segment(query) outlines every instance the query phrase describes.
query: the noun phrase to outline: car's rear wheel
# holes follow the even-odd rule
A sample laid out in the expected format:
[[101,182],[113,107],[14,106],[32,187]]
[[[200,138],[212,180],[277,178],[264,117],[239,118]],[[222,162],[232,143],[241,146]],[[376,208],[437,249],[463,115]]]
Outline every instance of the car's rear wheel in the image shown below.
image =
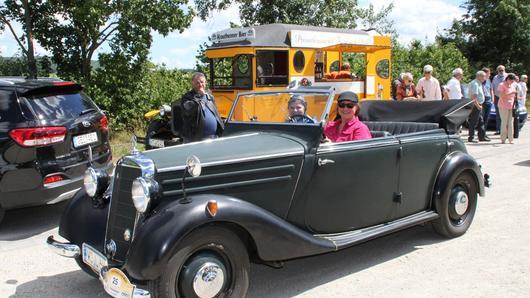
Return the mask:
[[173,298],[182,297],[191,298],[198,297],[202,298],[211,297],[245,297],[249,282],[249,259],[247,250],[241,239],[230,230],[222,227],[206,227],[193,232],[183,240],[168,263],[162,275],[156,280],[149,282],[149,288],[154,297]]
[[457,176],[449,189],[444,193],[442,197],[435,202],[435,207],[440,217],[433,222],[433,227],[439,234],[449,238],[457,237],[463,235],[468,229],[473,219],[477,204],[477,186],[474,177],[468,172],[463,172]]

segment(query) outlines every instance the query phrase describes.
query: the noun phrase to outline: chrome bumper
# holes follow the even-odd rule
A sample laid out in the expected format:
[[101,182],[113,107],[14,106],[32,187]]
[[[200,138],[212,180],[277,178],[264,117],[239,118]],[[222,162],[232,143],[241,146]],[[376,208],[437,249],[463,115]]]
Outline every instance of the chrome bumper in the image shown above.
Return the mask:
[[54,252],[59,255],[70,258],[75,258],[79,256],[80,256],[80,249],[77,245],[69,243],[64,243],[56,241],[52,235],[48,237],[46,242],[49,248]]

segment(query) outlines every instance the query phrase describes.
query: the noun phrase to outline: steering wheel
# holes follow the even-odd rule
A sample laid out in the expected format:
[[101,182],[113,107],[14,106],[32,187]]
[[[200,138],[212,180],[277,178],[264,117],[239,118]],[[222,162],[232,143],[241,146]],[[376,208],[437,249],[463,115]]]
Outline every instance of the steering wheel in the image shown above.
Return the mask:
[[289,117],[289,121],[287,122],[294,123],[314,123],[314,120],[308,116],[306,115],[294,115]]

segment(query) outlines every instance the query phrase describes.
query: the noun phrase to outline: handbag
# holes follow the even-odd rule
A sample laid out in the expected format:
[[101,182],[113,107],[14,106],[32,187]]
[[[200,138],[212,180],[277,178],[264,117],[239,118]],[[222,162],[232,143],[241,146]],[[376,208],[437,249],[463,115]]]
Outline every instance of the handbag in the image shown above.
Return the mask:
[[514,104],[512,110],[512,115],[514,118],[519,116],[518,110],[519,106],[517,98],[514,100]]

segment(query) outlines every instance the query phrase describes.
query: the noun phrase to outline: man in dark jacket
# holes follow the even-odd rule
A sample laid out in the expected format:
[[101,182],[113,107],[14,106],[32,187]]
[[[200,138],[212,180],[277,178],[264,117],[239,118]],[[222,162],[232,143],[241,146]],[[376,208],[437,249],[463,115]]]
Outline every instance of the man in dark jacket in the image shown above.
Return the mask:
[[203,73],[197,72],[192,75],[192,85],[193,89],[182,96],[180,102],[182,121],[181,135],[185,143],[207,139],[215,138],[221,135],[224,128],[224,124],[220,117],[214,101],[214,97],[206,92],[206,79]]

